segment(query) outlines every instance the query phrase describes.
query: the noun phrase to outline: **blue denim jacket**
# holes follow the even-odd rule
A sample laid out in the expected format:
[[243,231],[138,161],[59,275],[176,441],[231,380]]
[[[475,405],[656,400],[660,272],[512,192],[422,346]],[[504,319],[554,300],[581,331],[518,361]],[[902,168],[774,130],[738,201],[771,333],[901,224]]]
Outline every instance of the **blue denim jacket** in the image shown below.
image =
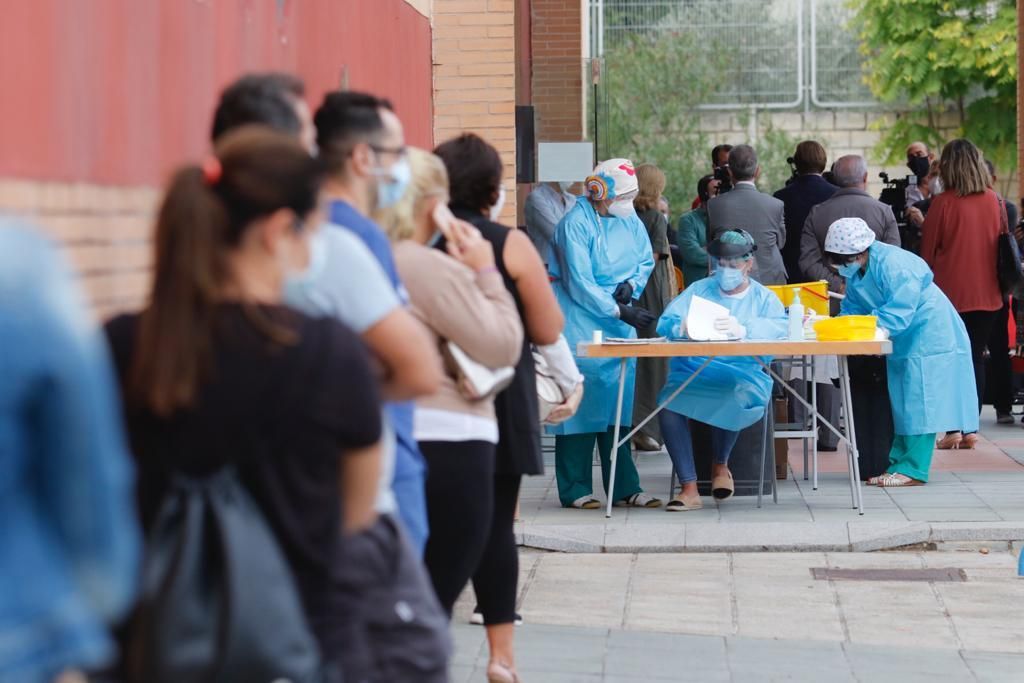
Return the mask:
[[0,215],[0,680],[9,683],[47,682],[62,669],[95,667],[107,663],[115,652],[108,626],[124,614],[134,593],[140,544],[132,489],[133,480],[108,352],[99,330],[89,320],[68,270],[44,240]]

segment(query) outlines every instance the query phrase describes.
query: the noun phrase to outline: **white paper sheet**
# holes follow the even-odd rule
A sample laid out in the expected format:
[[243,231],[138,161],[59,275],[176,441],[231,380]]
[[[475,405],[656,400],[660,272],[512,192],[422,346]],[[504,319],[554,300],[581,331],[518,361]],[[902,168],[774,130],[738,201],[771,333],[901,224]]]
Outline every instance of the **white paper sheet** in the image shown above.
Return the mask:
[[699,296],[694,296],[691,301],[686,320],[686,335],[691,339],[698,341],[723,341],[731,339],[728,333],[716,330],[714,324],[717,319],[723,317],[728,317],[731,313],[725,307]]

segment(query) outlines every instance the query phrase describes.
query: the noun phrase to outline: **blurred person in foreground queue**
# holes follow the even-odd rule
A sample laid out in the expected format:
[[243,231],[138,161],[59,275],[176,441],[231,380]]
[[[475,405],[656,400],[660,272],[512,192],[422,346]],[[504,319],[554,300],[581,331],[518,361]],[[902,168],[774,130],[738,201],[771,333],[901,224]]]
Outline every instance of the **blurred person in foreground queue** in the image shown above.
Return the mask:
[[[515,617],[515,573],[511,578],[512,602],[504,604],[499,586],[476,579],[485,552],[496,535],[501,542],[501,565],[516,568],[517,551],[512,534],[512,522],[518,485],[496,474],[496,445],[501,437],[493,395],[476,397],[465,390],[455,369],[437,394],[417,401],[414,430],[428,463],[427,494],[429,521],[433,530],[424,555],[434,586],[448,616],[469,578],[474,577],[475,591],[489,618],[496,618],[495,605],[501,603],[508,634],[507,648],[493,648],[488,676],[514,672],[511,638]],[[472,224],[454,218],[447,208],[449,182],[445,166],[436,155],[410,147],[411,183],[400,202],[377,216],[395,243],[396,264],[409,288],[413,310],[436,336],[436,344],[454,343],[473,360],[493,370],[518,363],[522,351],[523,329],[512,294],[506,289],[491,245]],[[427,246],[444,236],[444,251]]]
[[878,241],[875,233],[861,218],[842,218],[830,225],[825,241],[825,254],[846,282],[846,295],[841,305],[840,315],[873,315],[878,317],[878,327],[887,331],[894,350],[885,358],[895,435],[885,473],[868,478],[868,484],[884,487],[918,486],[927,483],[937,432],[956,426],[976,430],[978,422],[975,399],[970,343],[964,324],[947,298],[933,280],[933,275],[924,261],[910,252]]
[[[427,482],[431,490],[454,486],[453,494],[472,498],[462,506],[449,494],[432,499],[463,517],[470,506],[484,510],[490,500],[490,516],[473,516],[484,542],[480,553],[455,553],[472,575],[481,623],[486,625],[490,656],[487,674],[500,681],[514,675],[513,626],[517,619],[515,601],[518,572],[518,554],[512,529],[520,478],[514,458],[529,458],[531,437],[509,430],[530,424],[522,421],[511,422],[511,410],[528,411],[538,403],[520,390],[521,348],[513,384],[497,395],[495,406],[499,438],[495,455],[493,482],[481,481],[472,486],[460,485],[458,475],[431,471]],[[431,275],[412,265],[419,259],[456,263],[439,249],[449,250],[450,234],[454,248],[460,224],[469,235],[478,228],[453,218],[446,208],[451,198],[449,176],[443,162],[434,155],[414,148],[410,153],[414,181],[395,208],[381,213],[380,220],[396,243],[395,252],[399,268],[413,270],[409,282],[423,288],[423,297],[438,287]],[[482,256],[488,250],[522,316],[521,300],[508,269],[505,252],[521,247],[532,250],[529,244],[511,236],[515,231],[500,225],[506,248],[497,250],[483,230],[479,234],[487,247],[479,246]],[[494,200],[494,185],[501,181],[500,163],[489,158],[481,164],[464,158],[459,166],[470,177],[491,177],[479,186],[487,188],[486,202]],[[437,430],[444,417],[436,414],[428,401],[421,402],[417,409],[418,434],[451,437],[453,432],[441,434]],[[440,545],[432,546],[427,561],[437,563],[436,552],[444,563],[454,563],[456,558],[444,557],[445,549]],[[445,594],[458,594],[469,575],[463,570],[461,583],[443,581]],[[539,256],[530,270],[544,275]],[[470,306],[457,317],[472,316],[474,312]],[[420,246],[436,242],[434,251]],[[443,315],[456,316],[456,312],[439,311]],[[529,336],[528,321],[524,321],[525,333]],[[489,233],[491,226],[480,223]],[[413,288],[414,305],[418,296]],[[473,144],[472,150],[484,147]],[[537,469],[533,463],[527,469]]]
[[754,238],[757,248],[755,255],[757,266],[752,275],[759,283],[767,285],[786,284],[787,278],[781,252],[787,240],[783,202],[758,190],[756,182],[761,170],[755,150],[750,145],[738,145],[729,152],[729,173],[734,185],[733,191],[710,198],[707,204],[709,231],[709,240],[713,240],[727,230],[739,228],[745,230]]
[[[638,330],[646,328],[656,319],[648,311],[634,305],[634,299],[642,292],[654,268],[651,242],[632,204],[638,193],[636,170],[629,159],[612,159],[599,164],[585,182],[586,193],[557,226],[552,244],[553,261],[550,265],[555,295],[566,317],[565,335],[574,354],[579,343],[592,341],[595,331],[606,337],[635,338]],[[575,357],[587,387],[577,415],[561,424],[547,429],[555,437],[556,480],[562,507],[595,510],[602,505],[593,495],[593,453],[595,441],[600,455],[604,488],[608,490],[620,367],[619,360]],[[615,486],[616,506],[659,507],[662,501],[642,491],[629,442],[618,449]],[[628,365],[623,404],[619,418],[624,428],[631,423],[636,360],[630,360]]]
[[133,473],[125,440],[110,357],[103,338],[89,317],[69,269],[48,240],[8,217],[0,217],[0,337],[3,341],[3,380],[0,384],[0,460],[3,464],[0,504],[0,538],[4,538],[0,563],[0,680],[16,683],[70,683],[83,680],[79,671],[102,668],[113,661],[117,652],[110,630],[126,614],[136,589],[139,543],[132,491]]
[[[424,329],[405,308],[392,282],[366,244],[350,230],[328,223],[311,237],[311,248],[320,264],[312,276],[285,291],[286,303],[308,314],[333,316],[358,333],[379,364],[381,393],[386,399],[401,401],[432,393],[439,386],[441,371],[439,356],[430,346]],[[259,124],[296,137],[310,152],[315,151],[316,131],[305,99],[303,82],[290,74],[267,73],[243,76],[223,90],[215,112],[212,133],[214,143],[225,134],[247,124]],[[407,443],[398,446],[393,432],[388,430],[388,446],[385,450],[377,509],[381,514],[398,514],[417,554],[422,555],[427,533],[422,491],[415,488],[415,473],[418,469],[419,455],[409,449]]]
[[[559,342],[565,319],[555,299],[547,272],[535,250],[519,231],[498,223],[503,205],[503,168],[498,150],[477,135],[463,134],[438,146],[435,151],[446,167],[450,185],[449,207],[456,217],[472,224],[492,246],[496,265],[516,304],[525,334],[512,383],[494,399],[499,429],[495,482],[495,514],[487,546],[472,579],[479,603],[473,617],[486,625],[493,664],[512,660],[513,621],[518,624],[522,619],[514,612],[518,574],[518,555],[515,551],[512,523],[522,475],[543,475],[544,467],[541,449],[536,369],[531,346],[545,347]],[[565,402],[553,410],[558,414],[573,413],[580,399],[579,395],[567,394]],[[447,240],[443,236],[436,248],[444,248]]]
[[[362,240],[383,268],[400,302],[406,304],[408,295],[396,269],[388,237],[368,216],[374,211],[392,206],[399,201],[409,182],[409,171],[402,125],[388,101],[368,94],[347,91],[327,93],[314,118],[319,158],[327,172],[323,190],[329,221],[350,231]],[[428,336],[420,325],[407,325],[404,331],[390,328],[387,340],[402,349],[408,359],[419,358],[421,378],[415,390],[388,394],[387,414],[396,436],[396,459],[392,488],[402,521],[417,549],[423,551],[429,533],[424,490],[426,473],[424,460],[413,435],[413,403],[408,399],[432,394],[440,382],[441,372],[436,350],[428,341]],[[350,295],[370,296],[357,286]],[[374,334],[376,344],[386,343],[381,336]]]
[[[985,381],[984,351],[1003,303],[996,267],[997,245],[1000,232],[1009,228],[1005,209],[997,194],[992,190],[990,176],[979,150],[968,140],[960,138],[945,144],[940,159],[940,172],[944,189],[932,202],[922,227],[921,256],[934,273],[934,283],[950,300],[966,326],[974,367],[978,412],[983,402]],[[978,442],[977,427],[958,429],[954,426],[938,441],[939,449],[973,449]]]
[[805,140],[798,144],[793,155],[793,162],[797,174],[790,184],[774,193],[774,197],[783,202],[786,233],[786,243],[782,250],[783,259],[789,283],[807,282],[799,265],[801,245],[800,236],[808,214],[814,206],[832,197],[838,190],[837,186],[825,180],[823,175],[827,162],[826,151],[821,144],[813,140]]
[[[174,502],[182,478],[208,480],[233,470],[271,529],[290,570],[324,662],[346,670],[345,680],[364,680],[347,674],[346,653],[363,645],[353,633],[354,615],[344,607],[346,588],[339,587],[341,571],[351,560],[342,541],[372,527],[376,519],[374,504],[380,465],[381,411],[369,357],[359,338],[332,318],[312,319],[282,305],[284,289],[317,267],[309,243],[320,222],[317,211],[321,174],[317,163],[294,137],[251,125],[224,136],[202,166],[187,165],[174,174],[157,216],[153,281],[148,304],[140,313],[116,317],[105,326],[120,380],[132,451],[139,471],[138,499],[143,527],[149,532],[158,527],[166,503]],[[274,648],[270,643],[249,643],[251,649]],[[175,648],[179,643],[154,643],[154,648]]]
[[[733,496],[735,485],[727,463],[741,431],[764,417],[772,392],[772,380],[753,358],[716,358],[694,378],[707,358],[676,358],[671,360],[668,380],[657,400],[659,405],[684,383],[689,382],[687,388],[673,399],[659,415],[662,433],[681,486],[680,493],[666,505],[666,510],[682,512],[700,509],[703,505],[699,495],[690,426],[690,419],[711,425],[712,467],[712,494],[716,501],[724,501]],[[735,339],[773,340],[785,338],[788,330],[786,313],[779,298],[750,276],[756,266],[754,238],[744,231],[738,229],[724,232],[708,248],[712,261],[713,274],[689,287],[669,305],[657,324],[657,334],[675,339],[687,338],[686,321],[688,311],[695,295],[717,303],[729,309],[729,315],[715,321],[715,327]]]
[[[653,164],[642,164],[636,168],[639,193],[633,203],[638,216],[646,229],[652,249],[655,266],[637,302],[638,306],[650,312],[652,316],[659,317],[676,293],[675,276],[671,260],[671,251],[668,236],[669,224],[657,205],[667,183],[663,171]],[[664,358],[645,358],[637,360],[633,421],[637,425],[657,407],[657,396],[664,384],[667,376],[668,361]],[[656,420],[651,420],[633,438],[633,444],[637,449],[645,451],[660,451],[662,446],[661,432]],[[657,336],[656,326],[653,321],[649,326],[637,331],[638,337],[649,338]]]

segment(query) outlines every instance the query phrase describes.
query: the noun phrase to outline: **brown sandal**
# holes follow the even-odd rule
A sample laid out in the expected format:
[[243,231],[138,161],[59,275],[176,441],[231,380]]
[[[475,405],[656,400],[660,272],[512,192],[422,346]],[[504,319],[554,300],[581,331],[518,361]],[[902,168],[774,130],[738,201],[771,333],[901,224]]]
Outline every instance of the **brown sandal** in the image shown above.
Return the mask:
[[727,500],[733,496],[735,491],[734,481],[731,472],[726,471],[726,474],[713,477],[712,482],[712,495],[716,501],[723,501]]

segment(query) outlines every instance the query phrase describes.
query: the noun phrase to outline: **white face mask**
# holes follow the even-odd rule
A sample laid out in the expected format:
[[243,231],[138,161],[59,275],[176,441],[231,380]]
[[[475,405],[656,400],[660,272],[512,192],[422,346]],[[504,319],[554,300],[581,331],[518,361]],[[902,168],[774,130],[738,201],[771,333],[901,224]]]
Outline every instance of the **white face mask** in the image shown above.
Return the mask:
[[574,183],[571,181],[558,181],[558,185],[562,192],[568,192]]
[[929,182],[929,190],[932,195],[936,195],[942,193],[944,189],[942,181],[940,177],[933,177]]
[[489,216],[490,220],[496,222],[500,216],[506,200],[506,192],[504,186],[500,186],[498,198],[495,204],[489,209]]
[[609,214],[618,218],[628,218],[635,215],[635,211],[631,200],[627,200],[625,201],[614,201],[608,208]]

